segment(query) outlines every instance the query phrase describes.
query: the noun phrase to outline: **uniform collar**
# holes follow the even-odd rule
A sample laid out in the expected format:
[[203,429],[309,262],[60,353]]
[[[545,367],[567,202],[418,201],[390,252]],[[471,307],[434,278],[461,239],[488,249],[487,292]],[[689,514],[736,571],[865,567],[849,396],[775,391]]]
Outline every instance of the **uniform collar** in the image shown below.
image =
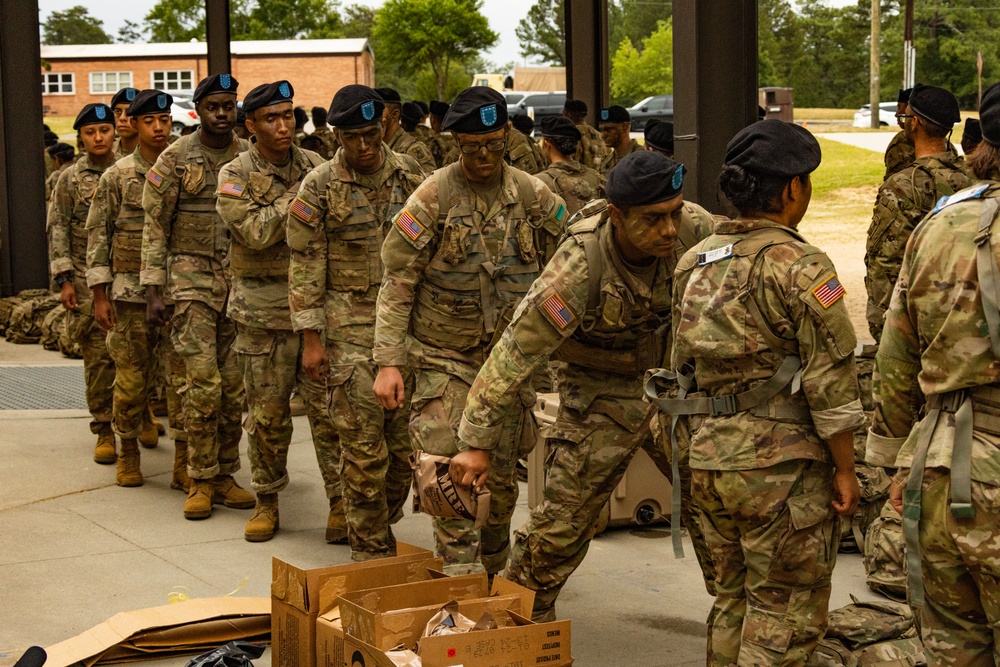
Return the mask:
[[770,220],[762,219],[739,219],[717,218],[714,234],[719,235],[744,234],[755,230],[768,228],[777,229],[785,231],[797,239],[805,243],[806,241],[798,231]]

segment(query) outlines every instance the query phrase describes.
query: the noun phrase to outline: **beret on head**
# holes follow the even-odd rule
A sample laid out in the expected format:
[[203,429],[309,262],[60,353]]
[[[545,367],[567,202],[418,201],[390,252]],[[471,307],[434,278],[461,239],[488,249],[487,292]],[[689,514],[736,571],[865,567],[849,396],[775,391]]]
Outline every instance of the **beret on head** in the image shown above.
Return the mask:
[[231,74],[225,73],[210,76],[200,81],[194,92],[193,101],[197,102],[205,96],[220,93],[237,94],[238,82]]
[[994,146],[1000,147],[1000,82],[990,87],[984,94],[981,101],[980,110],[980,119],[982,138]]
[[622,123],[626,123],[631,121],[629,112],[622,106],[615,105],[601,110],[599,116],[599,122]]
[[54,158],[57,157],[67,161],[72,159],[75,153],[73,146],[60,142],[48,147],[47,151],[50,157]]
[[127,115],[135,117],[145,115],[165,113],[169,113],[173,100],[172,96],[159,90],[153,89],[147,89],[139,92],[134,98],[127,110]]
[[382,99],[384,103],[401,104],[402,102],[400,95],[395,89],[387,87],[383,87],[374,89]]
[[92,103],[84,106],[76,118],[73,125],[73,129],[77,130],[86,125],[99,124],[114,124],[114,118],[112,109],[107,105],[100,103]]
[[322,125],[326,123],[326,119],[328,111],[326,108],[319,106],[314,106],[311,110],[311,114],[314,124],[318,125]]
[[981,123],[979,119],[971,118],[967,118],[964,128],[963,135],[963,142],[968,139],[978,144],[983,139]]
[[501,130],[506,126],[508,119],[506,100],[498,91],[485,86],[473,86],[461,91],[456,97],[442,122],[441,129],[464,134],[484,134]]
[[56,134],[50,130],[45,130],[43,133],[43,143],[46,147],[50,147],[54,145],[59,142],[59,138],[57,134]]
[[428,104],[426,102],[419,100],[414,100],[413,103],[417,105],[421,110],[424,116],[428,116],[430,112]]
[[568,99],[564,105],[564,111],[567,111],[571,113],[584,115],[587,114],[588,108],[585,101],[578,99]]
[[243,108],[241,103],[239,103],[237,109],[236,124],[239,126],[244,126],[246,119],[246,113]]
[[135,98],[139,91],[138,89],[131,87],[125,87],[116,92],[112,98],[109,106],[113,108],[121,104],[130,104]]
[[510,118],[512,125],[517,129],[523,133],[530,136],[534,130],[534,121],[529,116],[519,114]]
[[618,206],[637,206],[653,204],[669,200],[680,194],[683,186],[684,167],[663,155],[652,151],[636,151],[622,158],[608,174],[605,190],[609,201]]
[[913,88],[907,89],[899,89],[897,100],[897,103],[903,104],[908,103],[912,92]]
[[450,105],[444,102],[436,100],[431,100],[429,107],[429,113],[434,116],[443,119],[450,109]]
[[246,95],[243,102],[243,109],[245,113],[250,113],[264,107],[292,101],[294,90],[291,84],[287,81],[282,80],[257,86]]
[[961,121],[959,105],[956,96],[951,92],[941,87],[916,85],[911,93],[908,104],[915,113],[940,126],[947,128]]
[[648,121],[644,129],[645,144],[654,149],[667,152],[673,154],[674,150],[674,134],[672,122],[662,121],[655,119]]
[[384,105],[382,98],[374,89],[363,85],[352,84],[341,88],[335,95],[332,101],[327,119],[330,125],[343,129],[350,129],[368,126],[381,122]]
[[582,136],[581,132],[571,120],[563,116],[544,117],[541,122],[541,136],[548,138],[563,138],[577,141],[581,140]]
[[402,104],[401,111],[401,118],[409,123],[419,123],[425,115],[420,107],[416,103],[410,102]]
[[817,141],[809,131],[795,124],[777,120],[763,120],[749,126],[740,131],[728,144],[725,163],[740,166],[751,172],[789,178],[813,172],[819,166],[821,159],[821,150]]

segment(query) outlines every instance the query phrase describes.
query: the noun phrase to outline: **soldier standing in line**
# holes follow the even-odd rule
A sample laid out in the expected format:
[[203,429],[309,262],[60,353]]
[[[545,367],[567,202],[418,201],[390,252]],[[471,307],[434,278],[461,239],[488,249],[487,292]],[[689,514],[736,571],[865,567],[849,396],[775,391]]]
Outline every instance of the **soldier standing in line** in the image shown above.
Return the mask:
[[73,165],[75,154],[73,147],[68,144],[58,142],[47,149],[47,153],[53,162],[54,168],[52,173],[47,177],[45,185],[45,198],[47,204],[51,201],[53,191],[58,180],[61,175],[65,170]]
[[[512,120],[507,149],[504,158],[507,164],[529,174],[537,174],[544,166],[540,160],[536,158],[536,149],[535,142],[528,136],[533,128],[533,121],[527,116],[517,116]],[[526,123],[523,130],[517,127],[521,122],[517,119],[526,119]]]
[[288,485],[287,456],[293,430],[290,402],[295,387],[305,402],[313,441],[330,506],[326,539],[333,544],[346,538],[339,471],[341,446],[328,412],[325,383],[307,377],[302,365],[302,337],[293,331],[288,297],[289,251],[285,238],[289,208],[305,175],[324,162],[318,154],[293,146],[294,121],[291,84],[283,80],[258,86],[248,93],[243,103],[249,129],[257,141],[220,170],[217,209],[232,236],[229,261],[232,284],[227,314],[236,324],[237,332],[233,348],[238,356],[246,392],[248,416],[244,424],[248,434],[252,486],[257,495],[255,511],[245,528],[245,540],[255,543],[270,540],[279,526],[278,494]]
[[130,87],[125,87],[116,92],[111,101],[110,106],[114,112],[115,126],[117,137],[113,145],[113,149],[117,159],[130,155],[135,151],[138,145],[138,134],[131,124],[128,109],[140,90]]
[[326,160],[332,159],[339,147],[337,140],[332,130],[327,123],[328,110],[320,106],[314,106],[311,110],[312,119],[314,126],[314,130],[312,136],[319,138],[322,143],[322,150],[318,151],[321,156]]
[[115,375],[114,364],[108,352],[104,334],[93,315],[93,304],[86,281],[87,241],[86,219],[102,173],[116,161],[112,146],[114,135],[113,109],[103,104],[88,104],[80,111],[73,125],[83,145],[84,155],[63,172],[56,183],[48,209],[47,223],[50,269],[60,293],[61,303],[68,312],[70,338],[80,341],[83,357],[88,408],[92,416],[89,429],[98,436],[93,459],[100,464],[111,464],[117,461],[115,438],[112,427],[113,407],[112,387]]
[[[540,276],[531,286],[519,310],[473,382],[457,434],[464,451],[453,458],[451,472],[456,485],[482,484],[490,472],[490,450],[495,446],[510,411],[520,412],[517,392],[550,357],[558,362],[559,416],[548,432],[549,453],[544,501],[533,509],[526,525],[516,530],[506,577],[536,592],[532,617],[537,621],[554,620],[557,595],[586,554],[600,514],[639,448],[647,448],[662,467],[670,468],[649,427],[653,411],[642,395],[642,378],[647,369],[664,365],[669,344],[673,272],[678,256],[711,233],[714,218],[705,210],[683,201],[683,166],[645,151],[627,157],[611,172],[607,185],[609,201],[599,200],[588,205]],[[564,124],[579,134],[569,119],[553,118],[547,128]]]
[[430,103],[430,124],[433,134],[431,138],[430,148],[435,160],[436,167],[440,168],[454,162],[457,158],[456,152],[457,148],[455,140],[451,133],[442,131],[442,122],[450,108],[448,104],[440,101],[435,100]]
[[546,164],[541,153],[540,142],[536,141],[534,137],[535,129],[534,122],[528,116],[518,115],[513,117],[511,123],[513,127],[521,132],[528,140],[535,162],[540,170],[545,168]]
[[968,157],[974,152],[983,139],[980,120],[975,118],[967,118],[965,124],[961,142],[964,155]]
[[563,198],[570,217],[582,209],[589,201],[604,197],[605,178],[594,170],[583,166],[574,159],[581,136],[579,129],[566,117],[548,117],[542,120],[542,154],[549,167],[536,176],[554,192]]
[[421,141],[430,148],[434,133],[427,123],[430,113],[427,103],[419,100],[411,102],[420,108],[421,114],[420,119],[416,122],[416,126],[413,131],[416,138]]
[[377,92],[365,86],[353,85],[339,89],[331,104],[329,119],[342,146],[335,158],[308,174],[291,206],[288,221],[288,244],[293,248],[290,269],[290,299],[293,327],[303,335],[303,366],[312,377],[325,380],[331,393],[329,409],[342,441],[341,477],[344,489],[346,519],[352,559],[358,561],[395,555],[395,541],[389,525],[401,518],[411,479],[408,457],[412,449],[407,431],[408,412],[405,405],[385,411],[371,392],[376,370],[372,357],[376,299],[384,273],[378,254],[389,223],[425,177],[414,159],[390,150],[382,138],[383,102]]
[[583,165],[594,170],[598,170],[608,152],[602,136],[598,130],[586,123],[588,108],[584,100],[574,99],[568,100],[564,103],[563,115],[571,120],[582,134],[575,159]]
[[806,243],[796,230],[808,207],[812,192],[810,176],[822,160],[819,144],[807,129],[777,120],[762,120],[744,129],[730,141],[719,189],[739,217],[717,222],[714,234],[681,257],[674,278],[672,367],[682,378],[683,398],[657,401],[669,414],[697,418],[691,429],[692,496],[699,510],[716,573],[716,599],[709,618],[708,665],[806,665],[826,627],[831,578],[840,537],[838,516],[852,516],[861,495],[854,465],[853,431],[864,422],[854,361],[856,339],[834,266],[822,251]]
[[1000,618],[1000,530],[996,518],[1000,510],[1000,324],[998,284],[1000,188],[1000,85],[995,85],[983,95],[980,113],[984,141],[967,160],[978,182],[939,203],[932,214],[917,226],[908,244],[876,357],[876,410],[866,449],[869,464],[899,468],[890,491],[890,504],[903,515],[903,531],[907,540],[908,602],[919,615],[919,626],[928,664],[993,667],[1000,658],[997,629]]
[[[442,124],[442,130],[455,132],[461,153],[459,162],[437,171],[414,192],[388,232],[380,254],[386,272],[378,296],[373,357],[378,370],[373,392],[386,410],[402,409],[412,396],[409,431],[414,447],[435,455],[453,456],[461,452],[456,433],[471,383],[548,256],[546,252],[562,234],[567,216],[563,201],[537,179],[505,164],[503,160],[509,130],[505,98],[493,89],[476,86],[460,92]],[[480,531],[467,520],[434,519],[435,543],[449,573],[484,570],[492,575],[502,571],[510,548],[510,520],[517,497],[515,461],[533,449],[538,433],[532,412],[536,397],[531,385],[524,385],[518,395],[520,409],[511,411],[501,428],[503,432],[491,454],[491,475],[487,483],[492,495],[489,519]],[[408,396],[402,369],[413,365],[416,387]],[[411,353],[411,336],[417,341]]]
[[[152,325],[171,325],[171,342],[184,363],[186,381],[183,399],[188,448],[188,474],[192,481],[184,508],[185,519],[204,519],[211,515],[213,502],[240,509],[254,508],[255,497],[241,488],[231,476],[239,469],[240,423],[244,400],[237,359],[229,354],[235,337],[235,323],[224,314],[230,288],[226,260],[229,248],[229,234],[216,210],[216,191],[219,170],[250,145],[234,135],[237,81],[230,74],[216,74],[200,81],[193,97],[201,123],[199,131],[182,137],[168,147],[147,172],[142,201],[147,218],[143,233],[140,282],[146,289],[147,315]],[[169,312],[163,297],[173,300],[174,312]]]
[[615,105],[600,111],[600,116],[599,128],[608,152],[598,168],[599,173],[607,175],[618,161],[630,153],[643,150],[636,140],[630,138],[631,124],[630,113],[623,107]]
[[674,152],[674,127],[672,122],[655,119],[650,119],[644,127],[644,146],[647,151],[653,151],[658,152],[673,160]]
[[894,174],[880,187],[867,237],[865,263],[867,270],[865,282],[868,294],[867,317],[871,334],[876,342],[880,340],[883,322],[900,268],[906,243],[914,228],[931,210],[939,199],[963,189],[972,183],[972,177],[963,159],[949,150],[947,138],[954,124],[960,121],[958,101],[952,93],[942,88],[918,85],[913,90],[903,116],[906,138],[915,148],[915,158],[910,165]]
[[298,106],[300,107],[295,107],[293,111],[295,123],[295,130],[293,138],[294,145],[299,146],[301,145],[301,141],[307,136],[305,132],[305,126],[309,120],[309,116],[306,112],[304,107]]
[[884,155],[884,162],[886,170],[882,181],[887,181],[891,176],[909,165],[916,159],[914,145],[905,130],[906,111],[913,88],[908,89],[900,89],[897,101],[896,120],[901,130],[891,139]]
[[410,156],[417,162],[425,175],[432,173],[436,168],[436,163],[431,152],[426,146],[403,129],[400,124],[402,109],[402,103],[398,92],[391,88],[379,88],[375,90],[383,100],[384,106],[383,116],[381,120],[383,129],[383,140],[393,152]]

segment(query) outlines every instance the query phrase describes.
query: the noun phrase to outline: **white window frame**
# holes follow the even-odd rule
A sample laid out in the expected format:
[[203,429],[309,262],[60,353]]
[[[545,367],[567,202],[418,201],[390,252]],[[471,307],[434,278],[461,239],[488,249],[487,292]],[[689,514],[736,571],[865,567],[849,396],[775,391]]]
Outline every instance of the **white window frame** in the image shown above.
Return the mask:
[[[90,94],[95,95],[113,94],[122,88],[128,87],[132,87],[133,76],[131,71],[99,71],[89,73]],[[115,82],[112,86],[108,85],[109,76],[110,74]],[[95,87],[95,78],[100,77],[100,87]]]
[[[193,93],[196,84],[194,74],[194,70],[185,69],[179,70],[154,70],[150,72],[150,87],[164,92],[173,93]],[[181,82],[181,77],[186,74],[190,82],[190,87],[185,88],[177,87]],[[177,76],[175,87],[171,87],[166,84],[170,83],[167,76],[169,74],[176,74]],[[162,75],[164,80],[157,82],[157,75]]]
[[[72,95],[76,94],[75,83],[75,73],[71,72],[42,72],[42,79],[43,95]],[[58,89],[54,92],[50,91],[49,86],[53,84],[49,81],[51,77],[55,77],[55,85]],[[70,91],[64,91],[60,89],[68,82],[62,78],[68,76]]]

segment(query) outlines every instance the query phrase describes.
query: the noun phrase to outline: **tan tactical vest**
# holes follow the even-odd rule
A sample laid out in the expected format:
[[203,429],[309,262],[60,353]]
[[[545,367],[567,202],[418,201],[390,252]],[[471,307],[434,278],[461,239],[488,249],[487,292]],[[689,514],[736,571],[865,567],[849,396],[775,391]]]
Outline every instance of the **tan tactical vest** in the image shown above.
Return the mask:
[[141,250],[145,213],[142,207],[142,201],[145,173],[140,173],[135,158],[131,157],[126,163],[119,166],[121,189],[121,199],[118,216],[115,221],[111,245],[111,268],[114,273],[139,273],[141,266]]
[[[216,209],[216,191],[218,172],[224,164],[214,165],[214,171],[210,166],[203,152],[198,132],[180,137],[176,143],[178,147],[175,172],[180,181],[180,187],[176,217],[173,223],[169,246],[170,253],[224,258],[229,245],[229,234]],[[234,142],[240,141],[234,136]]]
[[568,212],[572,214],[580,210],[589,202],[600,195],[600,175],[595,172],[582,171],[574,173],[555,167],[543,172],[555,183],[555,191],[565,200]]

